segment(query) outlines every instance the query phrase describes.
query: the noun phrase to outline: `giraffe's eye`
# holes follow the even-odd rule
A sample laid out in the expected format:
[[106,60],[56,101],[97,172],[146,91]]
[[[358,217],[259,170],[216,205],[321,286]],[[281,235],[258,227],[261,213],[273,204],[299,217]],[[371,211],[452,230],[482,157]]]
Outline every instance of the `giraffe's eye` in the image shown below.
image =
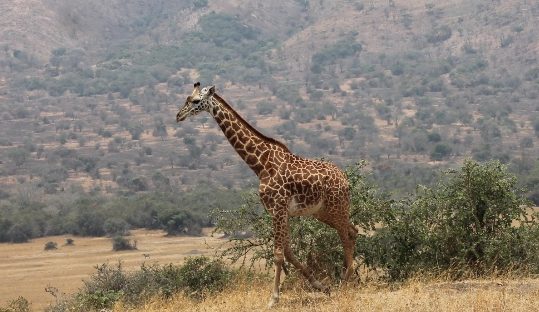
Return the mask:
[[192,103],[195,104],[199,104],[200,103],[200,99],[195,99],[197,100],[193,100]]

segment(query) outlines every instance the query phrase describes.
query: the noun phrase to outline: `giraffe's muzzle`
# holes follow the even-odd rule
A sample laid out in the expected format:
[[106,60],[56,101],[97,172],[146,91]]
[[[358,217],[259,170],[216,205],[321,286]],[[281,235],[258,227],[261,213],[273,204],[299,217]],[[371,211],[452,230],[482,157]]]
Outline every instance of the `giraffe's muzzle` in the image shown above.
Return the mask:
[[188,115],[188,111],[181,111],[177,113],[176,117],[176,121],[179,122],[185,120],[189,114]]

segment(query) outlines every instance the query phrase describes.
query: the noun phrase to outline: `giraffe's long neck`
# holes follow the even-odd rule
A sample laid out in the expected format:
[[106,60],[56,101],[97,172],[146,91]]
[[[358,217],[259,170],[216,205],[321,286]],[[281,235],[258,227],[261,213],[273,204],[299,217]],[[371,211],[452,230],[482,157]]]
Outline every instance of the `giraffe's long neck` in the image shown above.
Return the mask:
[[213,103],[210,113],[217,123],[230,143],[239,155],[245,162],[259,177],[270,172],[282,161],[285,161],[286,155],[290,154],[286,146],[279,142],[271,138],[266,137],[249,124],[218,95],[214,95],[212,99]]

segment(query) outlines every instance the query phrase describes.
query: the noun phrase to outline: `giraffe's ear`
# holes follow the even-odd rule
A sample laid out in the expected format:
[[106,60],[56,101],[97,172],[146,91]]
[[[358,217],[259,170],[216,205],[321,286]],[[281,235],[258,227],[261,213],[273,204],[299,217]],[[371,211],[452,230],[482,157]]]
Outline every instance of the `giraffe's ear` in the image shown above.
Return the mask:
[[194,88],[198,88],[200,86],[200,82],[196,82],[194,85]]
[[213,96],[215,92],[215,86],[211,86],[208,91],[208,96]]

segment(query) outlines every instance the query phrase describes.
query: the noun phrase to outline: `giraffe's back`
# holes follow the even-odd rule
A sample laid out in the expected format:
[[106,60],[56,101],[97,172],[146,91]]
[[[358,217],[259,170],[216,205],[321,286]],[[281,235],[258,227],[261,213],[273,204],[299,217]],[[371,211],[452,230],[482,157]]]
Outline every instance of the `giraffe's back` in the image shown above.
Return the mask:
[[261,191],[261,197],[264,203],[264,198],[273,197],[285,202],[290,216],[297,216],[312,215],[316,216],[330,214],[344,209],[348,214],[349,198],[348,181],[345,174],[336,166],[330,163],[302,158],[298,156],[292,155],[290,161],[282,164],[271,178],[266,181],[267,188]]

